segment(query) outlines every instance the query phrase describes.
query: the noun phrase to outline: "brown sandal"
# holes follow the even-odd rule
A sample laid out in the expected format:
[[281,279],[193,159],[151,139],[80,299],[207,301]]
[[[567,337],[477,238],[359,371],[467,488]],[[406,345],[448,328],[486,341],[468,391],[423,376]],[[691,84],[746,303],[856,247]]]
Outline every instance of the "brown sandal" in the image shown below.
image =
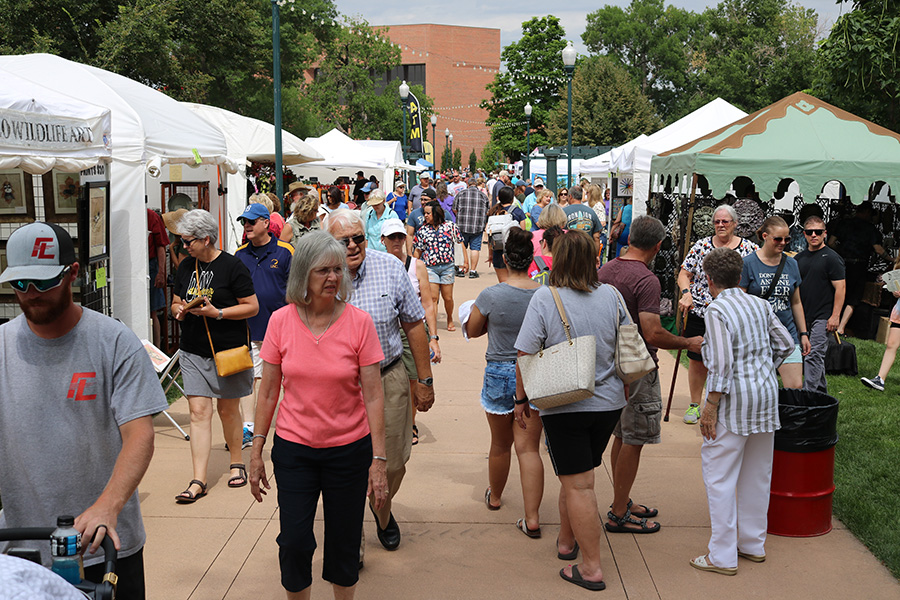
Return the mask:
[[[195,479],[190,482],[188,487],[185,490],[175,497],[176,503],[183,504],[187,504],[196,502],[199,499],[207,495],[207,484]],[[193,494],[190,490],[190,486],[195,484],[198,485],[202,490],[196,494]]]
[[[235,463],[230,465],[229,469],[239,469],[239,475],[234,476],[229,479],[227,485],[231,488],[238,488],[247,485],[248,481],[246,469],[244,463]],[[241,483],[234,483],[238,481]]]

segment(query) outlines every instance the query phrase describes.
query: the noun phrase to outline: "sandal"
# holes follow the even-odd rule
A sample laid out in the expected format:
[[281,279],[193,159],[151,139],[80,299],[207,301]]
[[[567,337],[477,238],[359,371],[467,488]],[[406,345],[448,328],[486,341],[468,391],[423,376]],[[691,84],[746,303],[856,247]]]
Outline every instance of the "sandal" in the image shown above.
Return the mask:
[[491,488],[489,487],[485,490],[484,500],[488,510],[492,511],[496,511],[500,509],[502,505],[493,505],[491,502]]
[[633,503],[630,498],[627,505],[627,509],[631,512],[632,516],[639,518],[651,518],[656,517],[659,513],[658,509],[654,508],[649,508],[645,505],[640,504],[636,505],[640,510],[633,510]]
[[537,539],[541,538],[541,528],[532,529],[528,528],[527,523],[525,518],[520,518],[516,523],[516,527],[521,531],[528,537],[533,539]]
[[[610,525],[608,522],[604,524],[607,531],[615,533],[630,533],[637,534],[654,533],[658,531],[661,527],[659,523],[655,523],[655,526],[651,527],[647,525],[647,519],[643,518],[639,520],[632,518],[630,510],[626,510],[624,517],[618,517],[611,510],[607,514],[608,519],[615,522],[615,525]],[[640,528],[629,527],[629,525],[636,525]]]
[[239,475],[233,476],[229,479],[227,485],[231,488],[237,488],[245,486],[248,482],[246,469],[244,463],[234,463],[230,465],[229,469],[239,469]]
[[411,445],[417,445],[419,442],[419,432],[417,427],[414,423],[412,426],[413,435],[412,433],[412,440]]
[[573,549],[570,553],[564,554],[560,552],[558,547],[559,539],[557,539],[558,559],[567,561],[576,560],[579,550],[579,545],[576,539]]
[[[183,504],[187,504],[196,502],[199,499],[207,495],[207,484],[195,479],[190,482],[188,487],[185,490],[175,497],[176,503]],[[190,486],[195,484],[198,485],[202,490],[196,494],[193,494],[190,490]]]

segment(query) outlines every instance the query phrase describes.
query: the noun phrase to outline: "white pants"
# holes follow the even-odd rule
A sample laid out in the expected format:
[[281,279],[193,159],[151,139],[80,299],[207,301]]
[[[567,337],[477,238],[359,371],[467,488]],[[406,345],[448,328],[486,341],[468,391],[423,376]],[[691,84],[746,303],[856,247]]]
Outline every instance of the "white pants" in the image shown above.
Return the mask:
[[701,451],[702,473],[707,492],[711,524],[711,535],[708,547],[710,563],[726,568],[737,567],[737,549],[744,553],[764,556],[774,443],[774,433],[764,433],[741,436],[726,430],[722,423],[717,422],[715,441],[704,439]]

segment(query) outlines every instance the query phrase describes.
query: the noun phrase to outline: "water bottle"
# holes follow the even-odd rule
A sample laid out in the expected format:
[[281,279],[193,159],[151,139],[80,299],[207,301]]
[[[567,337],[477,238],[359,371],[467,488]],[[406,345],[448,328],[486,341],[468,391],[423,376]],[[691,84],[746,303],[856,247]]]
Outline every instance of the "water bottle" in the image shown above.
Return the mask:
[[51,551],[52,561],[51,570],[61,576],[68,582],[74,585],[81,583],[83,576],[83,562],[81,554],[81,533],[74,528],[74,517],[69,515],[58,516],[57,527],[51,535]]

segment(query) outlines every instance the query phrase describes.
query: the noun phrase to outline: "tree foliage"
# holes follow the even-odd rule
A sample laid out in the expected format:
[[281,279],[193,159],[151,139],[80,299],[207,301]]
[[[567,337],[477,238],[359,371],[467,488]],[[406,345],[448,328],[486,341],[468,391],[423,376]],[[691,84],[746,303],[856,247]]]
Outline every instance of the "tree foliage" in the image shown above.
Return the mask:
[[587,15],[587,23],[582,39],[591,52],[612,57],[625,66],[633,80],[639,84],[641,92],[650,99],[663,120],[674,120],[687,112],[689,97],[683,92],[690,88],[691,62],[694,42],[700,27],[701,17],[695,13],[669,5],[664,7],[664,0],[633,0],[627,8],[611,5],[605,6]]
[[829,36],[820,46],[818,71],[814,91],[818,96],[847,110],[895,131],[900,127],[900,21],[900,6],[896,0],[857,0],[852,11],[841,16],[834,25]]
[[473,148],[470,153],[468,161],[468,168],[470,173],[474,173],[477,168],[478,163],[477,156],[475,149]]
[[462,160],[462,153],[461,149],[457,147],[453,152],[452,167],[457,170],[461,168]]
[[526,150],[525,104],[530,103],[533,107],[531,122],[531,134],[532,148],[548,143],[545,129],[549,112],[558,100],[559,86],[565,79],[561,54],[565,44],[564,37],[565,33],[557,17],[551,15],[544,17],[535,17],[522,23],[522,37],[504,48],[500,56],[508,69],[496,75],[493,82],[486,87],[492,98],[482,103],[482,107],[488,110],[491,127],[492,151],[501,151],[505,156],[515,159]]
[[[608,57],[592,56],[577,62],[572,84],[572,133],[573,145],[620,145],[642,134],[650,134],[662,125],[653,106],[624,68]],[[564,98],[559,100],[549,115],[547,130],[549,141],[556,146],[567,143],[568,101]]]

